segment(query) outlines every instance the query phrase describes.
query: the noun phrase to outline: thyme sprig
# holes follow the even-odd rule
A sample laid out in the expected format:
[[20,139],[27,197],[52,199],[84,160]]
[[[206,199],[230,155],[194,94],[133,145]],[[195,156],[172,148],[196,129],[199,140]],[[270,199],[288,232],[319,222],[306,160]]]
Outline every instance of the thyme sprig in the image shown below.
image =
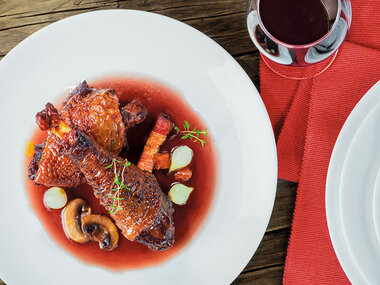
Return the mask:
[[[193,141],[194,142],[200,142],[203,148],[206,142],[207,134],[208,136],[207,129],[206,127],[204,130],[199,130],[195,127],[191,130],[189,123],[185,120],[183,126],[183,130],[180,130],[179,127],[175,126],[174,129],[180,133],[181,135],[182,133],[181,139],[189,139]],[[203,137],[200,136],[203,135]]]
[[[120,201],[124,199],[125,198],[120,197],[120,190],[125,189],[129,190],[129,189],[124,183],[124,172],[125,168],[130,166],[132,164],[126,160],[121,160],[113,159],[111,164],[105,167],[105,169],[109,169],[109,168],[113,167],[114,171],[114,183],[116,187],[111,189],[112,193],[113,194],[107,193],[108,197],[112,199],[112,203],[110,206],[109,214],[116,214],[119,210],[123,210],[123,209],[120,205]],[[121,173],[121,177],[120,178],[117,172],[117,163],[123,165],[123,168]]]

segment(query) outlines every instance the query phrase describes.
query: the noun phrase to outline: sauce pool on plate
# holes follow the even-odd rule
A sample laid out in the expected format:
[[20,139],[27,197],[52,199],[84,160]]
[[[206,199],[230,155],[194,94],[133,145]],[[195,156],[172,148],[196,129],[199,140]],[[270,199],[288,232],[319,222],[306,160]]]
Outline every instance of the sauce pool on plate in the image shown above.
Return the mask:
[[[67,238],[62,227],[61,216],[61,210],[52,210],[45,207],[43,200],[44,193],[49,188],[42,185],[35,185],[32,180],[26,179],[27,193],[34,210],[49,235],[62,247],[81,261],[116,271],[153,266],[163,262],[176,254],[187,245],[196,234],[205,220],[212,204],[215,190],[216,176],[216,156],[212,140],[209,136],[203,148],[199,142],[196,143],[187,139],[181,139],[181,136],[171,132],[167,140],[161,148],[159,152],[170,152],[175,146],[186,145],[193,149],[194,155],[190,167],[192,171],[192,178],[183,184],[195,188],[185,205],[174,205],[175,241],[174,246],[163,252],[153,252],[144,245],[136,242],[131,242],[121,235],[118,247],[113,251],[109,252],[101,250],[96,242],[81,244],[77,243]],[[88,83],[90,87],[100,89],[114,89],[120,101],[120,106],[124,106],[133,99],[139,99],[146,107],[148,111],[148,117],[144,122],[130,129],[127,134],[129,149],[121,152],[120,156],[125,157],[131,162],[136,164],[156,119],[160,113],[166,113],[181,130],[185,120],[193,127],[203,131],[206,127],[200,118],[182,98],[173,91],[159,83],[148,80],[129,78],[106,78]],[[93,194],[92,188],[86,184],[77,187],[65,189],[69,200],[79,197],[86,199],[95,213],[108,214],[106,209],[101,206]],[[174,180],[173,174],[167,175],[168,170],[154,170],[153,173],[156,177],[163,192],[167,194]],[[36,130],[30,140],[35,144],[42,143],[48,133]],[[27,157],[25,172],[30,161],[32,157]]]

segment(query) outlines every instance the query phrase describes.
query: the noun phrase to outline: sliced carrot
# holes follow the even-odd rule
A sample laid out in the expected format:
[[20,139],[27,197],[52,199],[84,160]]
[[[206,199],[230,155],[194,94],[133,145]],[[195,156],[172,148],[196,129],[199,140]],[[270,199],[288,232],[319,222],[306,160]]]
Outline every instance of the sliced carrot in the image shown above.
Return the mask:
[[189,167],[185,167],[175,172],[174,175],[175,180],[179,182],[185,182],[189,180],[192,176],[192,172],[190,168]]
[[154,160],[154,168],[158,170],[161,169],[169,169],[170,165],[171,165],[170,154],[168,153],[157,153],[154,157],[153,162]]
[[161,146],[165,141],[167,136],[173,127],[173,124],[169,117],[165,114],[160,114],[155,124],[145,145],[137,166],[141,169],[152,172],[154,165],[154,157],[158,152]]
[[[29,141],[26,146],[25,152],[25,156],[28,157],[34,156],[33,155],[35,151],[34,148],[35,150],[35,144],[33,142]],[[170,164],[169,162],[169,166],[170,168]]]

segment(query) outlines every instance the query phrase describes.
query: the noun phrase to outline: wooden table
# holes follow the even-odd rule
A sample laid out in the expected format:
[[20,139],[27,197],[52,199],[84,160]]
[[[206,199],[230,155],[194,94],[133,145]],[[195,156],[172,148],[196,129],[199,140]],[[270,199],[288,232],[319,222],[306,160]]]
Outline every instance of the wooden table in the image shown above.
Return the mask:
[[[48,1],[36,0],[0,0],[0,59],[6,55],[11,49],[28,36],[47,25],[63,18],[85,12],[103,9],[135,9],[153,12],[169,16],[186,23],[203,32],[221,45],[238,61],[248,74],[259,90],[259,55],[249,37],[245,22],[246,0],[240,0],[188,0],[135,0],[129,1],[101,0],[52,0]],[[281,284],[287,247],[289,237],[297,184],[285,181],[278,181],[277,195],[272,216],[266,233],[256,253],[243,271],[232,284]],[[4,285],[0,278],[0,285]]]

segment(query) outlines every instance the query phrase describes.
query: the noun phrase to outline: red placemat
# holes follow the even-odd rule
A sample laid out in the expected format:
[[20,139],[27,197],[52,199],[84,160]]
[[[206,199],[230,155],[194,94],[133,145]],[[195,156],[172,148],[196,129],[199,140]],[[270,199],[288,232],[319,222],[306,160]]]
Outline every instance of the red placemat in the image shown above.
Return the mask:
[[279,165],[279,177],[288,180],[299,182],[291,235],[289,243],[284,276],[284,284],[345,284],[349,283],[336,257],[329,235],[325,211],[325,187],[327,172],[331,154],[338,135],[346,119],[357,103],[370,87],[380,80],[380,0],[361,1],[357,0],[351,0],[353,17],[351,29],[347,39],[340,49],[335,60],[328,70],[313,79],[303,80],[290,80],[279,76],[273,72],[261,61],[260,66],[261,95],[270,115],[277,141]]

